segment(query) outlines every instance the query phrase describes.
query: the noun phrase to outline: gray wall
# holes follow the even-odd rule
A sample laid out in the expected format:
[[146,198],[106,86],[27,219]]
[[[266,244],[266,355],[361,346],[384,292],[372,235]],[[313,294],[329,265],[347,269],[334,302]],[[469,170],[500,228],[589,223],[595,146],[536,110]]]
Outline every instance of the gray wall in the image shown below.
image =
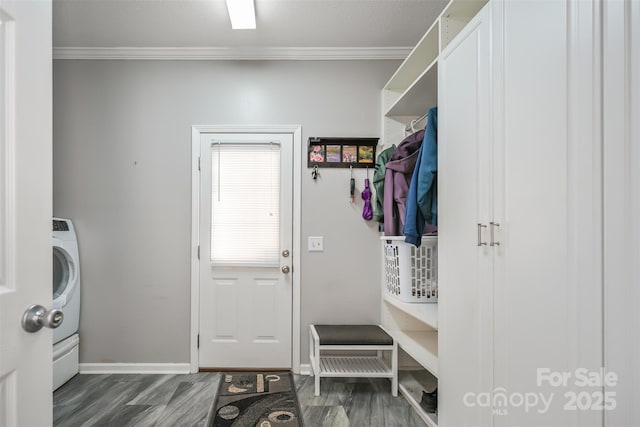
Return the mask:
[[[302,124],[304,153],[308,136],[380,136],[380,89],[398,65],[398,61],[236,61],[79,61],[57,60],[54,65],[54,216],[72,218],[78,232],[82,271],[81,362],[162,363],[184,363],[189,362],[191,185],[191,126],[197,124]],[[301,230],[301,362],[308,363],[307,324],[323,322],[379,322],[379,243],[376,226],[361,220],[362,200],[353,205],[347,203],[349,171],[323,169],[317,182],[313,182],[303,158]],[[308,235],[324,235],[324,253],[306,252]],[[356,171],[358,192],[363,188],[364,169]]]

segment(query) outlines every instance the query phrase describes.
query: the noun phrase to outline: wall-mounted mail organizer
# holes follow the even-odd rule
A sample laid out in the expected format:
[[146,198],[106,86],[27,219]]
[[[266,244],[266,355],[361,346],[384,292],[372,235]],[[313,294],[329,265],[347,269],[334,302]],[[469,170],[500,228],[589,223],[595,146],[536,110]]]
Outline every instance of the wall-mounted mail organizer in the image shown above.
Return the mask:
[[310,137],[308,143],[308,167],[311,168],[317,167],[322,168],[347,168],[351,167],[356,168],[374,167],[376,150],[379,138],[357,138],[335,137]]

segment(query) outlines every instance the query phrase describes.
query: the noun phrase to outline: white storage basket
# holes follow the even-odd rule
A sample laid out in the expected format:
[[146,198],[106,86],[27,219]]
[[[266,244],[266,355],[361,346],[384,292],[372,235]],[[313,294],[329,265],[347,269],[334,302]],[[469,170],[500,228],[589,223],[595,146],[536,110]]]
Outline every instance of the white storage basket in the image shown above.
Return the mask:
[[437,236],[423,236],[421,245],[418,249],[413,245],[404,242],[404,236],[381,236],[383,245],[385,269],[385,293],[405,302],[437,302],[438,294],[437,253]]

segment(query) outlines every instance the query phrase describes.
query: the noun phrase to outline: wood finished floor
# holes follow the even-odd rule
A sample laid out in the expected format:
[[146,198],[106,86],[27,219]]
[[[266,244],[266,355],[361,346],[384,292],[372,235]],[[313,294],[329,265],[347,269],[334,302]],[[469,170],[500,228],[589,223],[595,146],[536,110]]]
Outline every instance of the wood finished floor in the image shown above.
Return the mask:
[[[53,394],[53,418],[55,427],[108,426],[118,427],[133,426],[156,426],[160,427],[179,426],[205,426],[208,412],[214,400],[220,378],[220,373],[200,373],[185,375],[147,375],[129,374],[107,375],[77,375]],[[391,397],[389,379],[362,379],[322,378],[321,383],[321,397],[313,396],[313,377],[295,375],[295,382],[306,427],[400,427],[425,426],[403,397]]]

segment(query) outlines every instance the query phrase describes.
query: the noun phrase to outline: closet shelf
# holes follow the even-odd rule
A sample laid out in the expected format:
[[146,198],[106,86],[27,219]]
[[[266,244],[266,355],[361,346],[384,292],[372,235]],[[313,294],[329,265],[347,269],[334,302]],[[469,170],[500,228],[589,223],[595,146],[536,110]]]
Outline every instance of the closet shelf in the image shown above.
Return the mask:
[[407,116],[419,116],[425,114],[429,108],[437,105],[438,98],[437,89],[438,67],[436,58],[413,83],[396,101],[388,110],[384,115],[388,117]]
[[446,47],[455,37],[488,2],[488,0],[452,0],[443,11],[439,19],[440,20],[441,30],[440,51],[444,50]]
[[384,90],[392,91],[401,93],[406,91],[417,78],[429,65],[433,61],[438,57],[439,51],[439,35],[440,21],[436,20],[413,49],[386,84]]
[[[417,381],[411,373],[406,371],[400,371],[398,381],[399,381],[398,385],[400,393],[405,397],[408,402],[416,411],[422,420],[430,427],[438,427],[438,421],[437,414],[433,413],[426,413],[420,404],[420,400],[415,397],[422,395],[421,394],[420,390],[425,388],[424,385]],[[437,385],[437,381],[434,377],[435,385],[428,388],[430,392]]]
[[406,303],[388,295],[384,295],[384,301],[388,304],[405,313],[433,329],[438,330],[438,303]]
[[388,331],[394,338],[402,349],[417,362],[421,365],[437,378],[438,374],[438,333],[429,331],[410,331],[392,330]]

